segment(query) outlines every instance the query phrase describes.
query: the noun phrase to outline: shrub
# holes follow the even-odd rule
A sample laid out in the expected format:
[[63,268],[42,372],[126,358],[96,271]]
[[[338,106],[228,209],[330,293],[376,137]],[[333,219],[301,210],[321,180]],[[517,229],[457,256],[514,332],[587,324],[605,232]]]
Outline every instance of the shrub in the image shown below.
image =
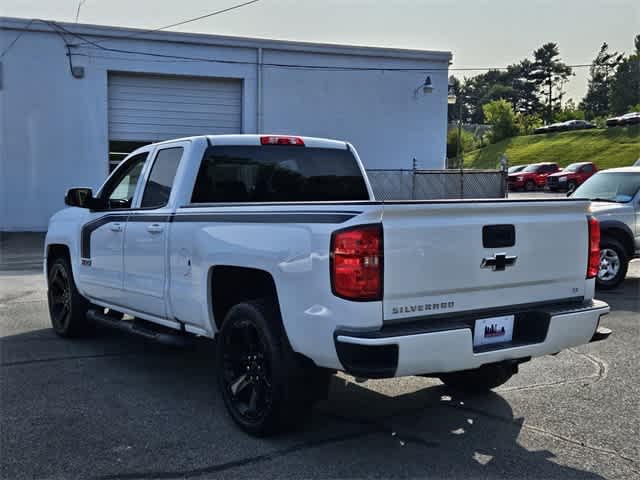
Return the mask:
[[499,99],[483,105],[483,110],[486,121],[492,128],[490,139],[492,143],[497,142],[506,138],[512,137],[518,135],[518,128],[516,124],[516,117],[513,111],[512,104],[505,100]]

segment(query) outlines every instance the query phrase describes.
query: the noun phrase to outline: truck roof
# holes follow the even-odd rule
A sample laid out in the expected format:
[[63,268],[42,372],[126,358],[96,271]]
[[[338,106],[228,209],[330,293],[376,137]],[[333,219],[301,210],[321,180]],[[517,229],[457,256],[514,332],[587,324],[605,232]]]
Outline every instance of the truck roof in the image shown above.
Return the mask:
[[265,137],[286,138],[296,138],[301,139],[306,147],[317,148],[321,148],[348,149],[347,142],[339,140],[287,134],[228,134],[226,135],[202,135],[172,139],[154,143],[153,145],[159,145],[179,141],[202,139],[207,139],[212,145],[250,145],[261,146],[261,138]]

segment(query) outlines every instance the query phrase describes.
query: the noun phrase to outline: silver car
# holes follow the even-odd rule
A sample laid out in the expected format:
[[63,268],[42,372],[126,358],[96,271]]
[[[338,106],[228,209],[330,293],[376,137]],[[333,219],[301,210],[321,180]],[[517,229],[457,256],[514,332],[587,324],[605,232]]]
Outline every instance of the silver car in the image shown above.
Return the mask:
[[604,170],[599,172],[590,178],[573,192],[570,196],[574,198],[586,198],[592,200],[591,209],[594,216],[600,221],[601,229],[601,253],[600,268],[597,278],[597,286],[603,289],[615,288],[626,276],[629,261],[633,258],[640,258],[640,167],[634,166]]

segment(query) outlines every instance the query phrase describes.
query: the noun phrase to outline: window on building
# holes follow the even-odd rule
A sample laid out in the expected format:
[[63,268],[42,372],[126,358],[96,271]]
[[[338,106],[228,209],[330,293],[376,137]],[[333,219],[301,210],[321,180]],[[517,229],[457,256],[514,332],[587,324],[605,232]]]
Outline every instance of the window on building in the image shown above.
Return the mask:
[[165,206],[168,202],[176,172],[183,153],[183,147],[161,149],[158,151],[149,176],[141,203],[141,208],[159,208]]

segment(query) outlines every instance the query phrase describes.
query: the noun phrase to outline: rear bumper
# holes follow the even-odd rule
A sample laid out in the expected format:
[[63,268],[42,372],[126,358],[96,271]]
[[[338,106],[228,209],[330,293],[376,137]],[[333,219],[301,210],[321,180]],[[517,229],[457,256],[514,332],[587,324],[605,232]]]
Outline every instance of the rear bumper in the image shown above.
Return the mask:
[[422,320],[401,325],[388,326],[373,332],[358,332],[338,329],[333,335],[338,357],[345,371],[354,375],[370,378],[383,378],[459,371],[477,368],[484,364],[539,356],[556,353],[566,348],[588,343],[593,339],[601,317],[609,312],[609,306],[603,302],[595,300],[578,304],[550,306],[544,309],[517,314],[516,325],[512,342],[477,348],[473,346],[473,322],[439,321]]

